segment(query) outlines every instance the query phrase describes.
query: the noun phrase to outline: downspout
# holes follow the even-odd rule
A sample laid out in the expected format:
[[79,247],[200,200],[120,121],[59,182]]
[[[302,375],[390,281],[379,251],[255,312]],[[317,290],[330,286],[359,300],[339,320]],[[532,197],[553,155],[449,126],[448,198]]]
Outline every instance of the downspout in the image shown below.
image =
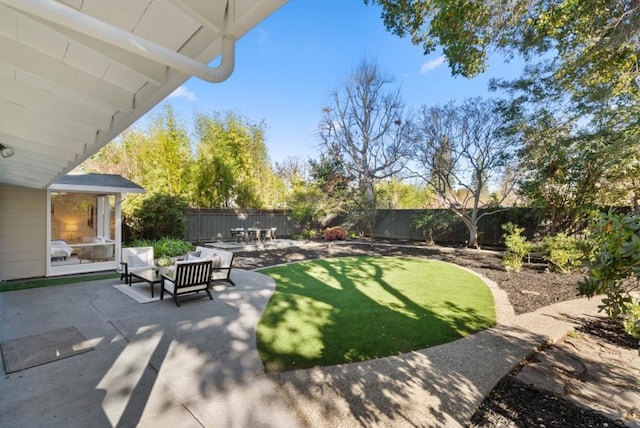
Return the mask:
[[145,58],[171,67],[211,83],[218,83],[227,79],[233,71],[235,62],[235,37],[224,34],[222,40],[221,63],[216,67],[210,67],[182,54],[176,52],[74,9],[54,0],[0,0],[3,3],[15,9],[35,16],[128,51]]

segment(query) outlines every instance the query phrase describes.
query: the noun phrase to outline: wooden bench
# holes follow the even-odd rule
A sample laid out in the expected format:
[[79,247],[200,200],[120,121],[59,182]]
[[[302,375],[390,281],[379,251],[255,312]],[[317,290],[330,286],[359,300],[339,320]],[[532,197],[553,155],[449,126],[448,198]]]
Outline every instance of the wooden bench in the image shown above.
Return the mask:
[[212,265],[212,260],[205,260],[201,261],[177,261],[174,269],[170,272],[161,276],[161,300],[163,300],[165,290],[173,296],[177,306],[180,306],[179,297],[186,294],[197,293],[201,291],[205,291],[211,301],[213,298],[209,289],[211,285]]

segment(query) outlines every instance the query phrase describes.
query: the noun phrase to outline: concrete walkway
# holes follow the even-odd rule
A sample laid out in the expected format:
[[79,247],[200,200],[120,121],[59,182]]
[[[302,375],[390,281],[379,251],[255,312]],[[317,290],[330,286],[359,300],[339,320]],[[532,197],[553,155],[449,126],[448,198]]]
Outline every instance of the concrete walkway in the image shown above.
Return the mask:
[[539,345],[559,339],[588,315],[596,314],[598,301],[576,300],[551,306],[534,313],[516,316],[506,306],[499,315],[500,325],[456,342],[406,354],[360,363],[265,375],[255,344],[255,326],[276,285],[271,279],[257,272],[234,270],[232,277],[237,287],[216,286],[213,302],[205,298],[186,303],[179,308],[170,299],[141,305],[111,286],[118,280],[107,280],[28,290],[0,293],[0,342],[74,325],[96,348],[92,351],[4,376],[0,383],[0,427],[112,427],[116,426],[169,427],[407,426],[461,426],[468,420],[486,395],[502,377]]

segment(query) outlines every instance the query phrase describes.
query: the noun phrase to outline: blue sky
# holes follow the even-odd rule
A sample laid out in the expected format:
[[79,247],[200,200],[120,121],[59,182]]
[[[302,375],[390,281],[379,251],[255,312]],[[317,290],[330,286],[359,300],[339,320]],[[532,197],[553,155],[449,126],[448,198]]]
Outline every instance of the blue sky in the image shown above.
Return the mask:
[[[266,128],[266,143],[271,160],[279,162],[288,157],[298,157],[304,160],[319,153],[316,132],[323,106],[328,104],[330,91],[339,87],[347,76],[364,57],[374,60],[382,71],[394,78],[394,87],[400,86],[402,97],[408,108],[416,110],[422,105],[434,105],[475,96],[488,96],[487,83],[493,77],[512,78],[520,75],[522,64],[519,60],[508,63],[496,58],[491,61],[488,72],[473,79],[452,76],[439,51],[425,57],[421,48],[386,31],[380,16],[380,7],[365,6],[363,0],[291,0],[238,41],[236,48],[236,67],[232,75],[227,81],[217,84],[206,83],[195,78],[189,80],[166,101],[173,105],[178,116],[186,124],[190,123],[195,112],[207,113],[232,111],[256,123],[264,121]],[[137,124],[144,127],[145,117]]]

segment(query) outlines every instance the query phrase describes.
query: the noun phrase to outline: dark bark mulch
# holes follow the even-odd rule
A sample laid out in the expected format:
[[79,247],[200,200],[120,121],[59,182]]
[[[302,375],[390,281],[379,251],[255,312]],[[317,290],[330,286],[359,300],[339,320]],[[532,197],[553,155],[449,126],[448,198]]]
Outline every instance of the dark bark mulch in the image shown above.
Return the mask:
[[501,428],[524,427],[560,427],[564,428],[581,427],[600,427],[621,428],[625,425],[610,419],[600,413],[575,404],[569,400],[535,388],[517,380],[512,374],[502,379],[485,399],[468,424],[469,427],[486,427]]
[[[562,274],[548,271],[546,264],[526,262],[521,273],[509,273],[502,267],[500,251],[491,251],[418,245],[414,242],[383,240],[375,243],[333,244],[318,243],[314,246],[308,245],[239,253],[238,256],[256,260],[252,267],[264,267],[289,262],[321,258],[361,255],[378,255],[424,257],[446,261],[469,268],[495,282],[507,293],[516,314],[531,312],[554,303],[578,298],[577,287],[578,281],[583,278],[582,274]],[[582,407],[554,394],[534,388],[515,379],[514,373],[501,380],[483,402],[469,423],[473,427],[592,427],[621,427],[625,426],[595,411]],[[595,335],[604,340],[608,340],[617,346],[637,347],[637,341],[625,333],[620,324],[605,318],[586,320],[579,331]]]

